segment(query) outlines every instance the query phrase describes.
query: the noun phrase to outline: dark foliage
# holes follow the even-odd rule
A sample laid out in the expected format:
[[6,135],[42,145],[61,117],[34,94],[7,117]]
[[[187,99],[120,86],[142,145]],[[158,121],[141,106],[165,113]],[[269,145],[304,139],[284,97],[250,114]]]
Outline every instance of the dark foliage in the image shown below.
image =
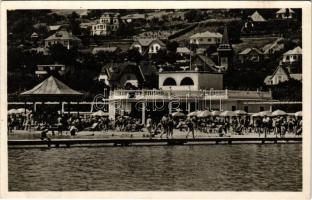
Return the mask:
[[302,101],[302,84],[300,81],[292,79],[288,80],[290,81],[283,82],[275,86],[271,86],[270,88],[272,92],[273,99],[275,99],[285,101]]

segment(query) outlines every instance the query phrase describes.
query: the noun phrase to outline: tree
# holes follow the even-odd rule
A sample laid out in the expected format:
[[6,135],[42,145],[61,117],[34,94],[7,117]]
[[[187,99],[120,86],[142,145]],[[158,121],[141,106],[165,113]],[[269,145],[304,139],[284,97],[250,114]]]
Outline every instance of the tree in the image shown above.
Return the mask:
[[126,54],[126,56],[127,60],[136,62],[137,63],[138,63],[143,60],[144,57],[142,56],[138,50],[139,49],[133,48],[131,49],[129,49]]
[[277,85],[271,86],[270,88],[272,91],[272,95],[273,99],[275,99],[285,101],[302,101],[302,85],[301,81],[296,80],[291,78],[287,81],[280,83]]
[[203,15],[202,15],[201,11],[193,9],[189,11],[184,14],[184,18],[189,22],[194,22],[201,21],[203,19]]
[[79,16],[76,12],[72,12],[72,13],[73,14],[69,15],[69,19],[70,27],[71,30],[74,35],[81,35],[81,32],[80,23],[77,19],[79,18]]
[[61,63],[67,65],[74,65],[76,64],[76,60],[78,56],[77,49],[71,49],[69,50],[61,44],[55,44],[50,47],[49,48],[50,57],[50,61],[53,62]]
[[180,45],[175,41],[171,41],[173,42],[168,41],[166,44],[166,48],[168,51],[176,53],[177,47]]

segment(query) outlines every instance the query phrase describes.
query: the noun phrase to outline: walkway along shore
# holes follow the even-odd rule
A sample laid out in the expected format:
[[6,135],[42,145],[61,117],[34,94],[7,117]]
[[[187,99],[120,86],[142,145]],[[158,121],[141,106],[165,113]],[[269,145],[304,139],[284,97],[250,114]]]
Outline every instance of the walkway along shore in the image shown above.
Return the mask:
[[180,137],[178,138],[168,138],[163,139],[159,138],[144,138],[140,137],[132,138],[128,137],[124,138],[120,137],[98,138],[100,137],[94,138],[53,138],[51,140],[29,139],[9,139],[8,144],[9,148],[20,147],[66,147],[77,146],[75,147],[84,146],[137,146],[168,145],[189,145],[230,144],[283,144],[302,143],[302,137],[287,136],[282,138],[270,136],[265,138],[264,137],[246,136],[238,136],[230,136],[218,137],[214,136],[210,137],[197,137],[194,139],[188,139]]

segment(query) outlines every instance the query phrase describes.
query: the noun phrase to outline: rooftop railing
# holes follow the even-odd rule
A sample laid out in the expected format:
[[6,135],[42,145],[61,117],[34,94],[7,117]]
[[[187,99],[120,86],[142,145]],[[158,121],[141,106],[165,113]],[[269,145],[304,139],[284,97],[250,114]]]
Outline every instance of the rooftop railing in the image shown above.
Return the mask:
[[163,98],[167,99],[176,98],[195,98],[212,99],[216,98],[217,99],[231,99],[229,98],[238,99],[271,99],[272,95],[270,91],[251,91],[233,90],[229,90],[199,90],[195,91],[189,90],[178,90],[180,91],[172,90],[116,90],[111,93],[110,98],[113,99],[152,99]]

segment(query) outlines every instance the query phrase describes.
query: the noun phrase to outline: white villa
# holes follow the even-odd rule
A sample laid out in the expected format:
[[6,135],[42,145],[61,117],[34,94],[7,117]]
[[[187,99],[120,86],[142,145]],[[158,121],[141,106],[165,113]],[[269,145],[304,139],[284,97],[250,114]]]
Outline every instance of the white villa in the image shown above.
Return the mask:
[[147,53],[149,54],[153,54],[157,53],[160,49],[167,47],[166,46],[162,41],[156,38],[142,38],[135,40],[133,44],[131,45],[130,49],[136,48],[142,55]]
[[221,42],[222,38],[222,34],[221,34],[217,32],[213,32],[207,31],[206,32],[198,33],[195,34],[190,37],[190,44],[194,44],[198,46],[199,47],[207,47],[211,45],[217,45]]
[[96,23],[92,25],[91,34],[92,35],[99,35],[106,36],[111,34],[119,29],[120,23],[120,17],[118,13],[104,13],[100,18],[100,19],[96,21]]
[[293,18],[295,13],[292,9],[288,8],[283,8],[279,10],[276,12],[276,18],[281,19],[291,19]]
[[300,61],[302,58],[302,51],[301,47],[297,46],[297,47],[291,50],[290,50],[283,54],[283,59],[281,60],[285,63],[291,63]]

